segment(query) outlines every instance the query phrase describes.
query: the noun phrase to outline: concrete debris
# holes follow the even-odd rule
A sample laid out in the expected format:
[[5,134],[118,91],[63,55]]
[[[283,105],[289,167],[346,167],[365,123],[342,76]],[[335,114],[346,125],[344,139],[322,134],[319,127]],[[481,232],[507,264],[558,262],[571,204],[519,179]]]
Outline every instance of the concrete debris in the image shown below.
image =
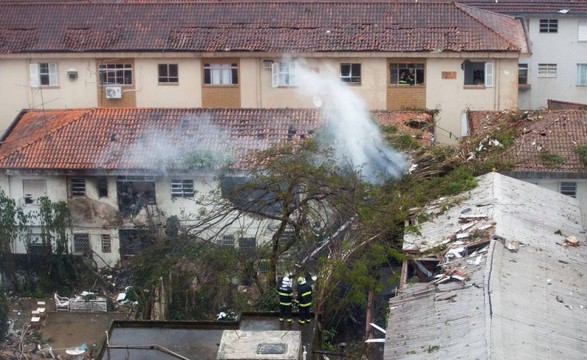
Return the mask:
[[558,295],[556,295],[556,300],[561,303],[565,302],[564,301],[562,297]]
[[510,239],[506,239],[504,243],[505,248],[513,252],[517,252],[519,249],[520,245],[519,241]]
[[572,235],[571,235],[565,239],[565,246],[579,246],[580,244],[580,243],[576,236]]
[[457,296],[457,293],[455,292],[447,292],[449,293],[445,293],[437,294],[435,297],[435,301],[451,300]]

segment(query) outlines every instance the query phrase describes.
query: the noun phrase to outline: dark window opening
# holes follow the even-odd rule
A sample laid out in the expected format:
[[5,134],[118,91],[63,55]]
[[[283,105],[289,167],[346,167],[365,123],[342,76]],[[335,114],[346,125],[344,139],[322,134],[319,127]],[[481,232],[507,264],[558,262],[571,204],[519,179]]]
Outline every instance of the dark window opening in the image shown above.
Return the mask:
[[256,240],[254,237],[243,237],[239,238],[239,249],[242,255],[251,256],[256,254],[256,249],[257,245]]
[[226,63],[211,64],[207,63],[204,66],[204,83],[210,85],[234,85],[238,84],[238,65],[235,63],[230,64]]
[[518,84],[521,85],[527,85],[528,83],[528,64],[519,64],[518,71]]
[[539,26],[539,32],[542,33],[557,33],[558,31],[558,19],[540,19]]
[[247,177],[225,177],[221,179],[221,193],[222,197],[229,200],[238,208],[245,211],[257,214],[262,214],[277,215],[282,213],[283,209],[283,202],[279,199],[274,191],[270,189],[264,189],[256,187],[248,181]]
[[485,85],[485,77],[486,79],[485,68],[486,70],[485,62],[473,62],[468,60],[463,63],[464,77],[464,85]]
[[91,255],[90,236],[89,234],[85,233],[75,233],[73,236],[74,253],[78,254]]
[[97,180],[97,184],[98,196],[101,197],[99,198],[108,197],[108,183],[106,178],[98,178]]
[[340,66],[340,75],[341,81],[350,83],[361,84],[361,63],[342,63]]
[[178,64],[158,64],[158,79],[159,83],[178,83]]
[[137,229],[119,229],[120,254],[122,257],[126,257],[133,256],[140,253],[145,249],[151,244],[151,239],[148,235],[147,230]]
[[112,243],[110,234],[102,234],[101,237],[101,243],[102,253],[110,253],[111,251],[111,243]]
[[70,193],[71,191],[71,196],[85,196],[86,194],[86,190],[85,181],[84,179],[74,178],[75,179],[71,179],[70,186],[71,186]]
[[122,176],[118,178],[117,185],[117,190],[119,210],[122,215],[137,215],[144,206],[156,204],[155,193],[155,182],[153,177],[144,177],[140,176],[136,177],[128,177]]
[[419,85],[424,84],[424,64],[407,64],[404,63],[400,64],[390,64],[390,85],[412,85],[417,84]]

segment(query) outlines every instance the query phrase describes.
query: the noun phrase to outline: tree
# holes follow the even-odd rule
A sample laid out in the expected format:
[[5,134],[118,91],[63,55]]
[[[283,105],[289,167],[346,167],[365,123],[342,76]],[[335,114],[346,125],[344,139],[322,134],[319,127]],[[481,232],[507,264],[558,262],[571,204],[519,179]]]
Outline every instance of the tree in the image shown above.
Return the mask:
[[22,209],[16,206],[16,202],[7,196],[3,190],[0,190],[0,275],[6,275],[11,276],[10,281],[16,289],[18,286],[13,259],[11,255],[11,245],[18,237],[18,235],[24,231],[28,218],[22,210]]
[[7,334],[8,326],[8,321],[9,305],[6,296],[3,291],[0,291],[0,343],[2,343],[5,338]]

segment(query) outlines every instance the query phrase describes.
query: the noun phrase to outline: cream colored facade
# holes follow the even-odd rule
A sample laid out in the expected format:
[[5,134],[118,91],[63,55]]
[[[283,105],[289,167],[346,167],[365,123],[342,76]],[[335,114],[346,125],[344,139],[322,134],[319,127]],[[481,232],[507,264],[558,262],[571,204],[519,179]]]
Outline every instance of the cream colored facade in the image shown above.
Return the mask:
[[[185,107],[308,108],[316,106],[312,96],[300,91],[300,87],[273,87],[271,62],[283,61],[281,57],[269,54],[252,57],[248,54],[233,54],[229,57],[221,57],[217,54],[201,57],[194,54],[168,54],[122,53],[108,58],[101,54],[47,54],[36,56],[20,56],[0,57],[0,89],[3,95],[0,99],[0,131],[4,132],[22,109],[67,109],[93,107],[157,107],[178,108]],[[338,77],[341,63],[361,63],[361,83],[349,85],[357,95],[363,99],[370,110],[394,110],[417,107],[439,111],[436,133],[437,143],[452,144],[462,135],[461,115],[464,110],[503,110],[517,107],[518,94],[517,87],[518,54],[488,53],[446,54],[442,53],[417,53],[406,59],[406,54],[348,54],[334,56],[319,54],[307,54],[294,60],[303,60],[303,66],[325,77]],[[106,99],[105,87],[99,84],[98,66],[107,63],[129,63],[132,67],[132,85],[121,85],[121,99]],[[413,88],[412,94],[407,95],[409,87],[403,88],[390,84],[390,63],[416,63],[424,65],[424,83]],[[238,84],[214,86],[204,84],[204,63],[235,63],[238,68]],[[493,86],[465,86],[462,65],[466,61],[492,62],[494,74]],[[57,83],[49,86],[31,87],[31,63],[57,63]],[[172,84],[158,82],[158,64],[177,64],[179,81]],[[77,73],[77,78],[69,78],[68,73]]]

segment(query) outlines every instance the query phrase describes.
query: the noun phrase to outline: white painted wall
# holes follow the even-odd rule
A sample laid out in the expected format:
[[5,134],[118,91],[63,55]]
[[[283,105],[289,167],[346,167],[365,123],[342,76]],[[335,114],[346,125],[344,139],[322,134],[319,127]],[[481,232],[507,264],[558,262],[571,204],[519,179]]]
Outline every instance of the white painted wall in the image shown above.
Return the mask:
[[[558,17],[558,33],[539,33],[539,16],[528,20],[532,54],[529,59],[522,59],[520,63],[528,63],[530,89],[520,91],[520,109],[535,109],[546,107],[548,99],[586,104],[587,100],[587,86],[576,86],[577,63],[587,63],[587,42],[578,42],[578,29],[579,21],[586,19],[575,17],[570,13]],[[548,63],[557,64],[557,78],[546,78],[538,77],[538,67],[539,63]]]

